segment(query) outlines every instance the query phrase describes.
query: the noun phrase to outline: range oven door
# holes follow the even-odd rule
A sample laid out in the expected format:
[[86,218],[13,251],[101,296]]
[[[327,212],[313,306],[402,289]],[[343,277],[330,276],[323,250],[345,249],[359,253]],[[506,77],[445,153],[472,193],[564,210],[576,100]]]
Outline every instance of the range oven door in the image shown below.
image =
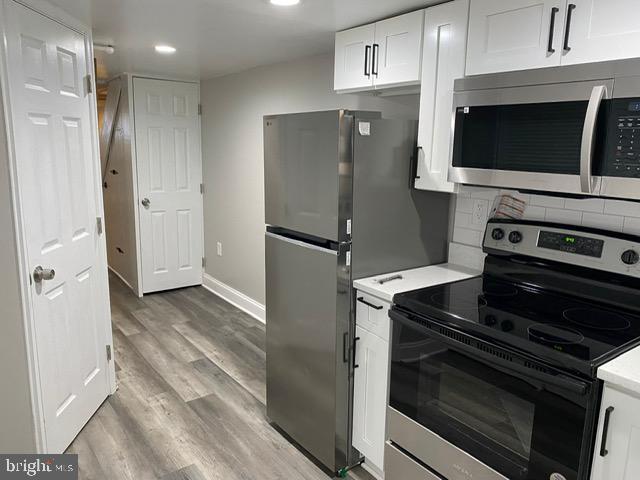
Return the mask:
[[458,183],[506,188],[560,192],[585,195],[599,195],[601,186],[600,166],[605,145],[608,102],[613,92],[613,80],[604,80],[463,91],[454,93],[454,139],[452,164],[449,171],[449,180]]
[[[563,374],[533,360],[430,320],[410,318],[394,309],[390,313],[393,323],[389,406],[414,426],[414,431],[403,438],[394,437],[394,429],[390,425],[391,440],[401,448],[409,450],[414,446],[431,444],[429,448],[410,452],[432,470],[447,478],[461,478],[461,470],[470,478],[524,480],[584,480],[588,478],[591,453],[594,414],[597,405],[597,385]],[[425,433],[420,441],[414,440],[420,428]],[[464,456],[474,460],[464,462]],[[407,431],[406,427],[395,431]]]

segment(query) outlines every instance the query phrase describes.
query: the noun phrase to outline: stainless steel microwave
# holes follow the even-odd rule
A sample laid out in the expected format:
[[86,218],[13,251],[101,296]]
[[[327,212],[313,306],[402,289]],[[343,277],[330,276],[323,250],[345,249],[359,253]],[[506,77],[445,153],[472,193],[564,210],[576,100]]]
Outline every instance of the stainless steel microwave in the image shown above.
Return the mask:
[[454,133],[449,180],[456,183],[536,191],[556,192],[587,196],[640,199],[640,59],[469,77],[457,80],[454,87],[453,123]]

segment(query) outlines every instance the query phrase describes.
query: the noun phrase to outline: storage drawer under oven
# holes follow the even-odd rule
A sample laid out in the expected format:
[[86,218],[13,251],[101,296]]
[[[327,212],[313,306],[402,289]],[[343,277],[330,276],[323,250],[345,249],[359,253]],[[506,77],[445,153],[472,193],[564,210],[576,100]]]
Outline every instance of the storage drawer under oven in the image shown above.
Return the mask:
[[385,446],[385,477],[389,479],[416,480],[444,480],[443,478],[424,467],[419,463],[401,451],[388,441]]

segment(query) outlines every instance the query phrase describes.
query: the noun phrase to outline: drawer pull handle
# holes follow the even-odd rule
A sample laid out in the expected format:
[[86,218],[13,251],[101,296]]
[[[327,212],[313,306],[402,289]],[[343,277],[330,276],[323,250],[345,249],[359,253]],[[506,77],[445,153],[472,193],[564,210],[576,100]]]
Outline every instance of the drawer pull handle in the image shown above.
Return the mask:
[[606,448],[606,444],[611,413],[615,410],[613,406],[609,406],[605,411],[605,415],[603,425],[602,440],[601,438],[600,457],[604,457],[610,452]]
[[356,362],[356,349],[357,343],[360,339],[360,337],[355,337],[353,343],[353,369],[359,368],[359,366]]
[[376,310],[381,310],[385,307],[377,305],[376,305],[369,302],[364,299],[364,297],[358,297],[357,300],[358,301]]

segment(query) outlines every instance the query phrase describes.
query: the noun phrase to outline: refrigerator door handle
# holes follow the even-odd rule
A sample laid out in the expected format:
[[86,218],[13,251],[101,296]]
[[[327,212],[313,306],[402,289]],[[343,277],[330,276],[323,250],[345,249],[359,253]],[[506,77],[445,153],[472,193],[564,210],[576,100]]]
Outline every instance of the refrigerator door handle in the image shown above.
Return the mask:
[[338,251],[316,245],[299,240],[294,239],[284,236],[280,235],[270,232],[266,232],[265,235],[272,238],[295,245],[312,250],[320,251],[325,253],[329,253],[338,256]]

